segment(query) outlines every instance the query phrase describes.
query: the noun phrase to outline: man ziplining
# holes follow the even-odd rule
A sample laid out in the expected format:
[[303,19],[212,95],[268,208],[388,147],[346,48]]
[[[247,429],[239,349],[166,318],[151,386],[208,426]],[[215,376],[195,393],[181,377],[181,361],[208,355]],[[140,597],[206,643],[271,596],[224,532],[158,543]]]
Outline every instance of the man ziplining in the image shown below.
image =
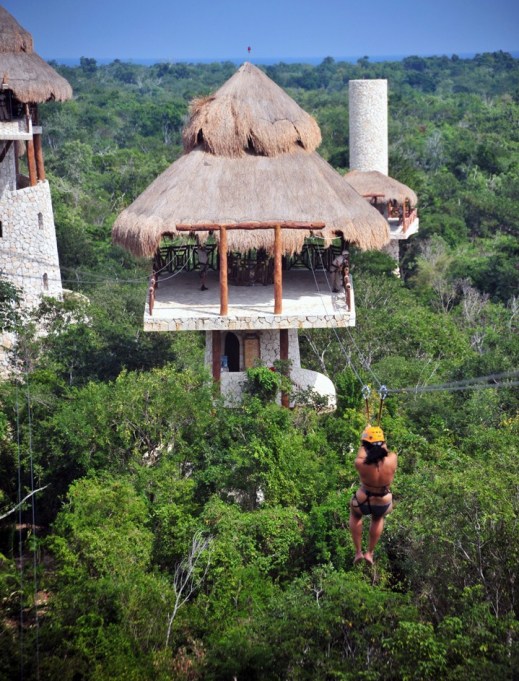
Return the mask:
[[[393,481],[397,466],[397,454],[388,451],[383,431],[380,427],[368,425],[361,436],[361,445],[354,464],[360,476],[361,486],[354,494],[350,504],[350,513],[349,526],[355,548],[355,555],[354,564],[359,563],[363,558],[368,564],[373,565],[375,547],[379,540],[384,526],[384,517],[391,512],[393,505],[391,492],[389,486]],[[368,550],[364,555],[362,549],[362,522],[365,515],[371,515]]]

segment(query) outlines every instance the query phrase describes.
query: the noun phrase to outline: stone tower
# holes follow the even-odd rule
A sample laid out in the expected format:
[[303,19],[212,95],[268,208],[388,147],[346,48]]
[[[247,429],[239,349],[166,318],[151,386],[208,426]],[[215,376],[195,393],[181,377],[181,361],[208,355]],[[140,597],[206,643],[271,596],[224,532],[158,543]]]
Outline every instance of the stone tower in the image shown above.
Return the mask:
[[391,240],[384,250],[398,263],[400,259],[400,241],[407,239],[418,230],[419,224],[416,208],[417,197],[412,189],[388,176],[388,95],[387,80],[375,79],[371,80],[349,80],[349,123],[350,171],[345,177],[350,184],[386,217],[390,228]]
[[28,308],[37,305],[43,295],[61,297],[62,287],[50,190],[45,174],[42,150],[42,128],[39,121],[38,104],[51,100],[64,101],[72,96],[71,86],[33,51],[33,39],[4,8],[0,7],[0,275],[21,290],[23,307]]
[[335,387],[328,376],[301,366],[298,333],[300,329],[342,328],[355,325],[354,294],[348,259],[348,243],[364,249],[381,248],[390,240],[387,222],[316,152],[322,138],[316,121],[258,68],[247,62],[210,98],[196,102],[183,136],[185,153],[162,174],[116,219],[112,238],[136,255],[153,257],[153,271],[144,318],[144,330],[157,332],[202,331],[206,332],[206,364],[229,403],[239,400],[248,369],[258,360],[275,370],[277,361],[291,364],[290,377],[295,390],[316,392],[333,409],[336,403]]
[[362,171],[378,171],[386,175],[388,174],[388,118],[387,95],[387,80],[377,79],[373,80],[349,80],[349,133],[350,155],[350,169]]

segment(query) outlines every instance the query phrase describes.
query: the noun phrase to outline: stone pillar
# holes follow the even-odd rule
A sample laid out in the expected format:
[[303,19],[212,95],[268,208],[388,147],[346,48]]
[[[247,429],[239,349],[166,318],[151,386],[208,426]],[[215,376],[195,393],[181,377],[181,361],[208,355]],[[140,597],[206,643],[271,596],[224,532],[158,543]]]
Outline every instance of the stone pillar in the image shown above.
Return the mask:
[[400,278],[401,277],[399,264],[400,262],[400,241],[397,239],[391,239],[391,241],[383,248],[383,252],[387,253],[395,262],[396,267],[393,272],[396,276]]
[[369,171],[378,171],[388,176],[388,117],[387,94],[387,80],[376,79],[374,80],[349,80],[349,133],[350,155],[350,170]]

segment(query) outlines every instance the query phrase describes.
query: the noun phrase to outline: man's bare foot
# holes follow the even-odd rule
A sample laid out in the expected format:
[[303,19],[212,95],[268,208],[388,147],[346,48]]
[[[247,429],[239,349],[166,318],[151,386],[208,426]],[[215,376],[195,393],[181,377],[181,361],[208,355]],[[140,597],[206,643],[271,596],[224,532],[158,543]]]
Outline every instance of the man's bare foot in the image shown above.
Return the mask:
[[369,565],[373,565],[374,563],[374,557],[372,552],[367,552],[364,554],[364,558]]
[[354,565],[358,564],[362,559],[363,561],[364,555],[361,553],[357,554],[356,555],[353,562]]

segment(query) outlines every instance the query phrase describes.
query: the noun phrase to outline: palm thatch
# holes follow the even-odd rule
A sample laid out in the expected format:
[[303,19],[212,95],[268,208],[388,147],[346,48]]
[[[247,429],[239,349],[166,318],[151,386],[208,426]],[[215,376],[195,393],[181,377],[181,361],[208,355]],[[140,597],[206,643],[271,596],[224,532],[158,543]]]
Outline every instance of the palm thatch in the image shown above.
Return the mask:
[[[266,228],[282,225],[282,249],[285,254],[301,251],[305,238],[313,234],[322,236],[328,244],[340,231],[345,239],[364,249],[379,249],[389,242],[388,222],[371,206],[314,150],[320,140],[320,131],[314,120],[264,74],[251,64],[245,64],[214,96],[195,104],[184,136],[186,153],[155,180],[117,219],[113,228],[113,240],[137,256],[150,256],[156,251],[163,236],[196,229],[228,226],[228,249],[244,252],[255,247],[273,251],[274,230]],[[207,231],[199,234],[203,242],[207,237]]]
[[33,51],[33,43],[31,35],[23,29],[7,10],[0,6],[0,82],[14,93],[15,97],[23,103],[39,103],[50,100],[64,101],[72,97],[71,85]]
[[417,206],[417,197],[414,191],[404,184],[378,171],[366,171],[352,170],[344,176],[346,181],[361,195],[365,196],[372,195],[378,195],[378,201],[384,204],[390,201],[395,201],[399,204],[403,204],[407,199],[410,203],[412,209]]
[[192,104],[190,120],[183,134],[185,152],[189,152],[200,144],[207,151],[214,154],[234,158],[250,152],[270,157],[302,148],[310,152],[315,150],[321,143],[320,130],[315,120],[257,67],[246,62],[213,96],[195,100]]
[[364,249],[379,249],[389,241],[388,226],[383,217],[356,193],[330,165],[315,152],[309,154],[301,150],[271,158],[263,156],[249,155],[236,159],[212,155],[199,148],[180,158],[158,177],[115,221],[112,239],[136,255],[149,256],[155,252],[163,235],[174,235],[179,225],[192,227],[217,225],[234,227],[256,225],[258,229],[230,229],[228,233],[228,249],[244,251],[254,248],[264,248],[269,251],[273,248],[273,231],[259,228],[288,222],[301,225],[324,224],[323,228],[282,230],[283,253],[293,253],[301,250],[305,237],[313,233],[324,237],[329,244],[337,231],[342,231],[345,239]]

